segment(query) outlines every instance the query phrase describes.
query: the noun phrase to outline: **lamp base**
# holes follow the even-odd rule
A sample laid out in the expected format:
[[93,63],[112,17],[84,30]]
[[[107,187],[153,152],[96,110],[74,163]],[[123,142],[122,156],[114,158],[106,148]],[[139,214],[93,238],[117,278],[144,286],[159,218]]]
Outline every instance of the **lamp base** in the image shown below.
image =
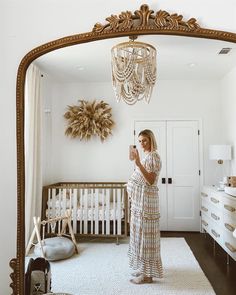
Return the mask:
[[213,184],[212,186],[218,191],[224,191],[225,189],[225,185],[219,184],[221,185],[217,185]]
[[224,191],[224,188],[220,187],[216,187],[217,191]]

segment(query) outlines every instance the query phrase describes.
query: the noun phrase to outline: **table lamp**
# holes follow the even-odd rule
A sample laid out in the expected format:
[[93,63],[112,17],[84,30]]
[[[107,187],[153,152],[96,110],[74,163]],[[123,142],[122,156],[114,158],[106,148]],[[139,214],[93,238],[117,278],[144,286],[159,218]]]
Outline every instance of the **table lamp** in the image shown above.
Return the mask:
[[[223,165],[224,161],[231,160],[231,145],[210,145],[209,148],[209,159],[212,160],[216,160],[220,167],[218,167],[222,169],[221,170],[219,178],[220,179],[222,180],[224,176],[224,180],[225,178],[225,172],[223,169]],[[218,188],[224,190],[224,187],[225,183],[224,182],[220,182],[220,187]]]

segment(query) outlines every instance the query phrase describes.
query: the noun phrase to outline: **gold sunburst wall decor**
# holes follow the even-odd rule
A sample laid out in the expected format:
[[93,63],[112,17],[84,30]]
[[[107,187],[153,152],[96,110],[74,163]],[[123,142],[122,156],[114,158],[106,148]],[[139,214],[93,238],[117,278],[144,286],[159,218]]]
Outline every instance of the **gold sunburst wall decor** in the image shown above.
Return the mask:
[[64,118],[68,121],[68,125],[65,131],[65,134],[73,138],[78,138],[81,140],[86,139],[84,140],[89,140],[92,136],[96,136],[100,137],[102,143],[108,136],[112,134],[112,129],[115,124],[112,118],[112,114],[111,110],[112,110],[108,103],[105,103],[103,100],[99,101],[94,100],[92,102],[84,100],[80,100],[78,105],[69,106],[65,114],[64,113]]

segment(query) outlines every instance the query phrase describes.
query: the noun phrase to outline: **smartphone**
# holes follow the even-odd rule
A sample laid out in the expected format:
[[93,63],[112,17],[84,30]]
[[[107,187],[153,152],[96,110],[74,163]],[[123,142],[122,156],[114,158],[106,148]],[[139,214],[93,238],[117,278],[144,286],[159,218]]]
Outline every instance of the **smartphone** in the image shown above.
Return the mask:
[[132,162],[134,159],[134,150],[136,149],[136,145],[130,145],[129,148],[129,158]]

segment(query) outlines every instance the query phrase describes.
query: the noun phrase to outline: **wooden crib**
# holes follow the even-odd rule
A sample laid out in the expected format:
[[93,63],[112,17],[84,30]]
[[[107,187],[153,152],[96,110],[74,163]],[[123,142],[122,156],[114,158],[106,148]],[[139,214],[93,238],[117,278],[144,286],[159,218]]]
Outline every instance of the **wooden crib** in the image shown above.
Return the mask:
[[[127,237],[128,211],[128,201],[126,189],[126,183],[122,182],[61,182],[43,187],[42,210],[42,220],[49,218],[59,217],[64,215],[66,210],[70,209],[72,213],[72,225],[74,234],[81,236],[95,236],[116,237],[118,242],[118,237]],[[48,232],[50,232],[50,228],[48,228]]]

